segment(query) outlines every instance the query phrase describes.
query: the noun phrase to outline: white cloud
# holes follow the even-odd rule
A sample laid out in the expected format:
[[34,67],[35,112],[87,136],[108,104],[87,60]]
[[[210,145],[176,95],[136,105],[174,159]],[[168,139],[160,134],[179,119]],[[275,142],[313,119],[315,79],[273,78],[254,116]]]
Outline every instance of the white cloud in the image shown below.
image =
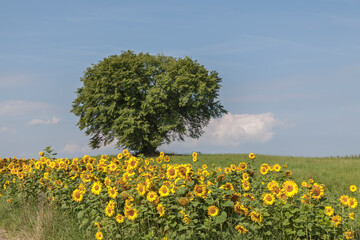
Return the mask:
[[50,104],[42,102],[29,101],[15,100],[10,100],[6,101],[0,102],[0,116],[16,116],[25,115],[30,113],[44,111],[49,110],[54,108],[55,107]]
[[185,138],[185,142],[175,142],[170,145],[181,145],[185,147],[194,147],[202,145],[221,146],[226,146],[235,147],[246,144],[253,143],[263,143],[271,140],[275,133],[274,131],[274,127],[280,125],[285,126],[286,124],[274,118],[274,113],[252,114],[232,114],[230,113],[220,118],[211,120],[208,126],[203,129],[206,132],[198,139]]
[[50,119],[46,120],[38,119],[34,119],[29,122],[30,125],[47,124],[45,125],[56,124],[61,120],[59,118],[53,117]]
[[7,131],[8,129],[5,127],[1,127],[0,129],[0,133],[3,132]]
[[81,147],[77,144],[73,143],[68,143],[70,144],[66,144],[66,145],[62,150],[61,148],[60,152],[69,154],[80,153],[82,154],[87,152],[91,151],[91,148],[87,146]]

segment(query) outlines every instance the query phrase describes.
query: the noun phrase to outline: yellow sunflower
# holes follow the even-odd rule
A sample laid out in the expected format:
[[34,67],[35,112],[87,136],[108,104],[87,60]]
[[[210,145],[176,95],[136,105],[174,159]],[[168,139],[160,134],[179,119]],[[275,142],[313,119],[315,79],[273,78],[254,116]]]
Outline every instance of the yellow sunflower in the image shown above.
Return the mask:
[[102,240],[103,238],[103,233],[99,231],[95,234],[95,236],[96,240]]
[[137,183],[137,188],[136,188],[139,195],[139,196],[143,196],[145,194],[146,190],[146,186],[144,184],[140,183],[138,185]]
[[210,206],[208,209],[208,215],[213,216],[217,216],[219,211],[219,209],[215,206]]
[[176,168],[174,167],[176,166],[170,166],[167,170],[166,175],[169,180],[173,180],[176,179],[176,178],[178,174],[178,172]]
[[338,226],[341,222],[342,218],[338,215],[334,215],[331,219],[331,221],[335,224],[333,225]]
[[259,212],[255,211],[252,211],[249,215],[252,221],[258,223],[262,222],[262,216]]
[[82,190],[76,189],[75,189],[72,194],[72,196],[73,200],[77,202],[81,202],[83,199],[83,195],[81,191]]
[[242,187],[244,191],[249,191],[250,189],[250,184],[248,180],[242,180]]
[[159,190],[159,193],[161,197],[164,197],[169,196],[170,191],[168,187],[166,185],[162,185]]
[[282,188],[286,190],[285,191],[287,197],[291,197],[298,193],[298,187],[296,183],[290,180],[287,180],[289,181],[285,181],[282,185]]
[[237,213],[244,215],[248,215],[248,208],[247,208],[243,205],[237,202],[234,206],[234,211]]
[[114,199],[116,198],[118,194],[118,189],[117,191],[116,187],[108,187],[108,193],[109,197]]
[[204,185],[196,185],[194,188],[194,190],[195,196],[200,197],[204,196],[206,193],[206,186]]
[[247,164],[245,162],[241,162],[238,166],[240,171],[245,171],[247,168]]
[[105,214],[109,217],[112,217],[115,212],[114,209],[114,208],[110,203],[106,206],[105,210]]
[[348,202],[348,206],[351,208],[356,208],[358,204],[358,202],[355,198],[351,197],[352,198],[349,198]]
[[156,200],[158,196],[156,192],[153,191],[149,191],[151,192],[148,192],[147,196],[147,200],[150,202],[152,202]]
[[124,221],[124,216],[120,214],[117,214],[115,218],[118,223],[123,223]]
[[136,209],[128,207],[129,208],[125,208],[125,216],[127,219],[132,221],[136,219],[138,215],[138,213]]
[[158,212],[161,218],[162,217],[164,216],[166,211],[164,206],[162,204],[158,204],[157,209]]
[[354,234],[354,232],[349,230],[349,231],[344,232],[344,235],[345,239],[354,239],[355,232]]
[[250,159],[255,159],[255,154],[253,153],[251,153],[248,155]]
[[273,165],[273,170],[276,172],[280,172],[281,168],[282,167],[278,164],[274,164],[276,165]]
[[237,225],[235,228],[239,233],[245,234],[249,231],[242,225]]
[[325,214],[328,216],[332,216],[334,213],[334,209],[330,206],[326,206],[325,209]]
[[349,214],[349,218],[353,220],[354,220],[355,215],[354,212],[350,212]]
[[324,185],[320,185],[316,183],[315,184],[314,182],[313,187],[310,191],[311,195],[312,198],[318,200],[324,195],[325,186]]
[[349,196],[345,195],[342,195],[339,199],[342,205],[347,206],[348,206],[349,202]]
[[101,182],[94,182],[92,185],[91,192],[96,195],[99,195],[100,194],[102,190],[102,186]]
[[110,186],[112,182],[110,178],[108,177],[106,177],[104,181],[105,186],[108,187]]
[[263,203],[266,205],[272,205],[274,203],[275,199],[274,195],[272,194],[268,194],[270,193],[266,194],[263,196]]
[[356,192],[357,188],[355,185],[351,185],[350,188],[351,193],[352,192]]

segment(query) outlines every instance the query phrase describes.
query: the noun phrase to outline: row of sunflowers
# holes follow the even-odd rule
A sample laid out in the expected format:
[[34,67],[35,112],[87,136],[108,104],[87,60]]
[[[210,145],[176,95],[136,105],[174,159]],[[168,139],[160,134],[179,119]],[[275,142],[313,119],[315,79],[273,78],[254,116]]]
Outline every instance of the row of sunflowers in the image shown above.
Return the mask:
[[98,159],[86,155],[82,158],[69,159],[45,157],[41,151],[39,159],[0,158],[0,196],[6,199],[9,204],[14,204],[14,196],[20,195],[31,201],[37,201],[41,198],[45,199],[70,215],[78,219],[79,226],[96,239],[273,239],[356,239],[360,237],[360,214],[358,208],[359,191],[355,185],[350,186],[347,194],[335,197],[326,191],[325,185],[317,183],[310,179],[298,184],[292,180],[291,172],[286,166],[262,164],[259,170],[254,168],[255,155],[251,153],[247,162],[240,162],[223,168],[201,164],[201,156],[194,152],[192,156],[194,164],[172,164],[170,157],[161,152],[157,158],[136,157],[126,150],[114,157],[102,156]]

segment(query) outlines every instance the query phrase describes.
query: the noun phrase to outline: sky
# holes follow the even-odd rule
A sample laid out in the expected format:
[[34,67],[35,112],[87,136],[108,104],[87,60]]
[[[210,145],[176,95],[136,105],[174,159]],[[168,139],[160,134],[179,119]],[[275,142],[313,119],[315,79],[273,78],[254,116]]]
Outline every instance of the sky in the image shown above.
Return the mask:
[[38,152],[51,145],[60,157],[80,157],[84,155],[113,154],[121,152],[112,144],[93,151],[88,145],[89,137],[76,126],[79,119],[71,111],[76,89],[82,86],[81,78],[85,69],[111,55],[119,55],[123,51],[146,52],[181,58],[188,56],[196,60],[210,71],[217,71],[222,80],[222,84],[219,99],[229,113],[221,118],[211,120],[200,138],[160,146],[157,150],[180,154],[196,152],[207,153],[249,153],[294,156],[339,156],[359,154],[360,122],[360,0],[246,1],[185,0],[181,1],[95,1],[91,0],[65,1],[10,1],[0,0],[0,157],[38,157]]

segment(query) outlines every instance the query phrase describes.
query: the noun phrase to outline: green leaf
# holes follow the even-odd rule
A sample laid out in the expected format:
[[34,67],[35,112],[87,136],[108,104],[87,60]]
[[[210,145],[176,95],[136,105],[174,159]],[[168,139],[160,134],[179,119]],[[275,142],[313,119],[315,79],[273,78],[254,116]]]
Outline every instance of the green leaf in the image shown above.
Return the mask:
[[222,211],[221,215],[215,216],[214,219],[215,217],[215,222],[216,224],[220,224],[226,221],[227,217],[227,215],[225,211]]
[[80,211],[80,213],[79,211],[77,215],[78,219],[82,219],[84,215],[84,211]]
[[234,203],[230,200],[227,200],[226,202],[221,205],[224,207],[234,207]]
[[306,233],[301,229],[299,231],[298,229],[297,235],[301,237],[304,236],[305,236]]

